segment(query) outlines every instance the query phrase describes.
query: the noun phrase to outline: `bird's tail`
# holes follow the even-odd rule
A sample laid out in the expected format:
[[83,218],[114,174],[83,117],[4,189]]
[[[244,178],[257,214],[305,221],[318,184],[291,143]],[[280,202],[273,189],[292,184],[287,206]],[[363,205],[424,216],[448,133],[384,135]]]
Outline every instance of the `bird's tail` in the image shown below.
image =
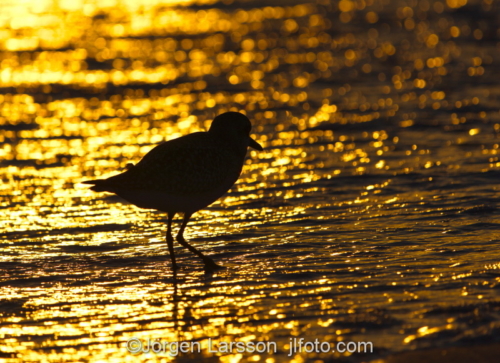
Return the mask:
[[109,191],[109,189],[105,184],[105,180],[99,179],[95,180],[91,180],[81,182],[84,184],[89,184],[94,185],[89,189],[97,192],[108,191]]

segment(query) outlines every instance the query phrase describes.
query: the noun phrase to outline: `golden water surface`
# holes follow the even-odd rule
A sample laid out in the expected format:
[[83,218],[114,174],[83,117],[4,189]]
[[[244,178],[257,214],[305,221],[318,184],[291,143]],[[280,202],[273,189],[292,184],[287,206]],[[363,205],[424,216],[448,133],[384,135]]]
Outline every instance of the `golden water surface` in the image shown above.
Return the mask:
[[[353,362],[374,359],[398,351],[422,347],[461,344],[471,338],[488,342],[498,330],[500,270],[498,189],[499,167],[500,31],[496,22],[500,8],[493,0],[312,1],[152,0],[3,0],[0,5],[0,264],[0,362],[127,361],[326,362],[337,356]],[[134,163],[159,143],[208,128],[215,115],[228,111],[242,111],[253,121],[252,135],[265,149],[249,151],[241,178],[226,196],[193,216],[185,234],[186,239],[227,269],[205,275],[200,259],[176,245],[180,271],[174,277],[165,241],[166,215],[138,208],[113,195],[93,193],[81,181],[112,176]],[[290,352],[293,338],[324,342],[373,342],[374,353]],[[200,352],[128,352],[127,341],[132,338],[145,345],[147,341],[197,343]],[[276,342],[276,352],[215,351],[222,343]]]

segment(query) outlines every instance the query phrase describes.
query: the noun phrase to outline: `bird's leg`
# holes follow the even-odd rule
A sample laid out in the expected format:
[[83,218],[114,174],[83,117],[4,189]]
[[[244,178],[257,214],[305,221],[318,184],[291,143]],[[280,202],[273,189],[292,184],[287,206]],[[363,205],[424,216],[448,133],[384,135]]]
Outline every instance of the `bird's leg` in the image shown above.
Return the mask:
[[167,232],[166,238],[170,255],[172,263],[172,267],[174,271],[178,268],[177,267],[174,250],[173,243],[174,241],[171,233],[171,229],[172,221],[175,215],[175,213],[168,213]]
[[217,269],[223,268],[223,266],[218,265],[210,258],[204,255],[199,251],[188,243],[183,236],[184,230],[192,214],[185,214],[183,221],[176,238],[179,243],[193,253],[200,257],[203,261],[205,265],[205,270],[210,271]]

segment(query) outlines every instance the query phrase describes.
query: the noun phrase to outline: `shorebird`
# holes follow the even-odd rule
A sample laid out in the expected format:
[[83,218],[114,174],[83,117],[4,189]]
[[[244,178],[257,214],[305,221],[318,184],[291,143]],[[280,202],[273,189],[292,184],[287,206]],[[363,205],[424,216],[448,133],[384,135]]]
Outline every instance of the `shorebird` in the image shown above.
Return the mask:
[[166,212],[168,216],[166,239],[174,272],[177,268],[172,233],[172,220],[177,213],[183,213],[183,221],[175,239],[184,247],[201,258],[205,265],[205,269],[209,271],[222,267],[193,247],[184,239],[183,234],[187,224],[193,213],[211,204],[228,191],[238,178],[241,173],[248,146],[262,152],[263,147],[250,137],[251,125],[250,120],[244,115],[238,112],[227,112],[216,116],[207,132],[197,132],[160,144],[147,153],[141,161],[124,172],[106,179],[90,180],[82,183],[94,185],[90,189],[97,192],[109,192],[114,193],[138,207]]

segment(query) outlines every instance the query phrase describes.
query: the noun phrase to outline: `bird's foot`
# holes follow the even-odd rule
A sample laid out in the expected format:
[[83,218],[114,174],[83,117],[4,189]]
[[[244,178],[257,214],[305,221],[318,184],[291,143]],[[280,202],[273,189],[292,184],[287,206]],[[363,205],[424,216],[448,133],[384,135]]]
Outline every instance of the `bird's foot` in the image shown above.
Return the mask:
[[205,272],[210,273],[217,271],[215,270],[225,269],[225,267],[217,264],[211,259],[209,258],[205,258],[204,261],[205,267],[204,265]]

